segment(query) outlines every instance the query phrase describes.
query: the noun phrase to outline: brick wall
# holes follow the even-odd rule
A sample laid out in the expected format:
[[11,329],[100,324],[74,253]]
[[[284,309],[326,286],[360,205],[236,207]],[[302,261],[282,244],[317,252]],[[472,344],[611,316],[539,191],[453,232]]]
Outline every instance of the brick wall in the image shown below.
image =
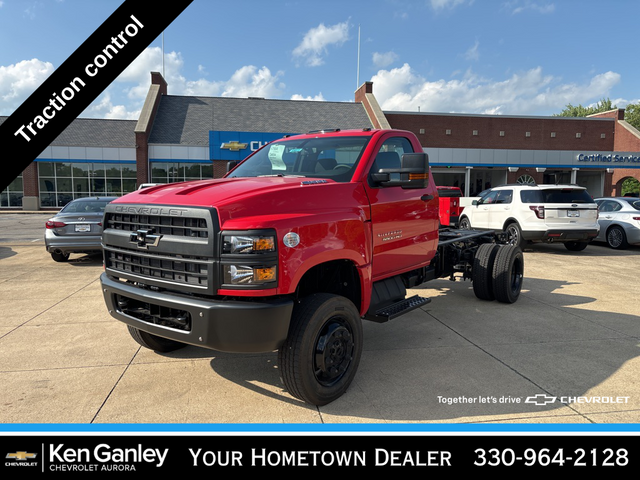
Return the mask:
[[542,150],[612,151],[614,146],[614,131],[616,123],[614,119],[594,120],[581,119],[493,116],[421,114],[417,112],[413,114],[384,112],[392,127],[412,131],[417,135],[424,147],[497,149]]

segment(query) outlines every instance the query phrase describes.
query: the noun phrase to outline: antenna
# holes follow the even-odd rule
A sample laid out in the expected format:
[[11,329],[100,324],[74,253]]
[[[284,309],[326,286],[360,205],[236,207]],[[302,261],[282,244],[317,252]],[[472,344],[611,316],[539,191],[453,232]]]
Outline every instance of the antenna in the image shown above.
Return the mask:
[[360,24],[358,27],[358,38],[357,59],[357,82],[356,89],[358,89],[360,85],[359,77],[360,73]]
[[164,49],[164,30],[162,33],[162,75],[166,80],[165,73],[165,68]]

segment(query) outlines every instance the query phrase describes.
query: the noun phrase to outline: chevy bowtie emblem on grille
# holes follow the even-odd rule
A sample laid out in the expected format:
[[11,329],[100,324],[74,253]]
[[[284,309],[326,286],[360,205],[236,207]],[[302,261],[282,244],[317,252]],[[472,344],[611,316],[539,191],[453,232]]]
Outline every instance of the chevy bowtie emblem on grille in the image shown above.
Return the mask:
[[231,141],[229,142],[222,143],[222,144],[220,148],[223,149],[228,149],[231,151],[238,151],[247,148],[248,144],[247,143],[243,143],[236,141]]
[[130,243],[133,243],[137,244],[138,248],[148,249],[149,246],[156,247],[162,235],[154,235],[155,229],[140,229],[130,234]]

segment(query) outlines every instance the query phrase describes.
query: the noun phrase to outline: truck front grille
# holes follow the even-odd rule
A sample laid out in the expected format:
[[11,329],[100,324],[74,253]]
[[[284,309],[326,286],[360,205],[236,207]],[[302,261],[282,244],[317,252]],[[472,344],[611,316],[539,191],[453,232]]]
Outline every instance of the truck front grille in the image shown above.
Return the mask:
[[208,230],[205,218],[178,217],[155,215],[142,215],[132,214],[114,213],[108,215],[106,227],[130,232],[134,232],[140,229],[154,229],[158,234],[189,237],[208,238]]
[[207,288],[209,283],[207,260],[167,257],[133,251],[117,250],[106,250],[107,265],[112,269],[120,272],[133,274],[149,278],[154,278],[186,285],[192,285]]
[[181,292],[202,295],[214,295],[219,285],[218,222],[216,209],[207,208],[120,204],[116,203],[107,205],[104,218],[103,245],[105,268],[107,275],[152,287],[176,290]]

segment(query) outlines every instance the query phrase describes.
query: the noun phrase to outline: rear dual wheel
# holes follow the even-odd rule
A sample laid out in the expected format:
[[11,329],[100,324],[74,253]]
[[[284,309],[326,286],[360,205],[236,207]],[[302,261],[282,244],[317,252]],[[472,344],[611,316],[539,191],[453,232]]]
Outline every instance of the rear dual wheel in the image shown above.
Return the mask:
[[474,292],[478,299],[491,300],[495,299],[503,303],[514,303],[519,297],[522,287],[524,276],[524,257],[522,251],[518,246],[512,245],[484,244],[479,246],[474,259],[472,273],[472,279]]

